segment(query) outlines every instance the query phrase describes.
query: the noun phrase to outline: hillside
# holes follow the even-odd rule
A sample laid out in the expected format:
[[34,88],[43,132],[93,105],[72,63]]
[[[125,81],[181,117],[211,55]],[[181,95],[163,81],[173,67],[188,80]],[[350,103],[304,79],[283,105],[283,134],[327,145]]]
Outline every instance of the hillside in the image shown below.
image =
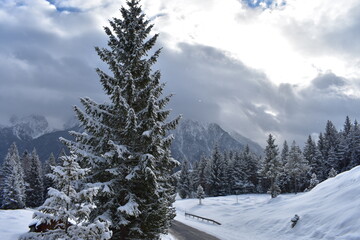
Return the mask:
[[259,155],[263,154],[263,149],[256,143],[244,137],[237,133],[235,138],[215,123],[211,123],[207,124],[187,119],[183,119],[180,123],[176,130],[172,132],[175,138],[171,149],[173,157],[180,161],[188,160],[190,162],[198,161],[202,155],[209,156],[216,145],[223,151],[235,150],[240,151],[244,149],[246,145],[249,145],[251,151]]
[[[203,199],[203,205],[198,205],[198,199],[177,200],[175,204],[177,211],[177,215],[176,219],[184,223],[200,229],[225,240],[271,240],[275,239],[280,240],[297,239],[301,240],[322,239],[350,240],[360,239],[360,221],[359,217],[360,213],[360,201],[358,197],[360,194],[360,166],[349,171],[345,172],[323,182],[309,192],[295,195],[281,195],[274,199],[270,199],[269,195],[260,194],[247,194],[238,196],[238,203],[236,203],[236,196],[209,198]],[[223,224],[221,226],[213,225],[184,217],[184,211],[216,220]],[[295,214],[299,215],[300,219],[295,227],[291,228],[291,219]]]

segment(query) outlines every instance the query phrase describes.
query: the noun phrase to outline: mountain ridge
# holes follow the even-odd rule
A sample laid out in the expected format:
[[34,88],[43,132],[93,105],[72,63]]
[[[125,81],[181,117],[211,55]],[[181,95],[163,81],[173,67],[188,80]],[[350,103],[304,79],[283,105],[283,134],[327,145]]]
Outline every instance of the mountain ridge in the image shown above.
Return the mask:
[[[244,149],[247,144],[251,151],[259,155],[262,151],[259,145],[239,134],[235,136],[242,140],[240,142],[229,133],[224,130],[216,123],[204,123],[188,119],[184,119],[180,123],[177,129],[170,132],[175,138],[171,147],[172,157],[182,162],[186,160],[192,163],[198,161],[202,155],[209,156],[216,144],[223,151],[235,150],[240,151]],[[47,160],[52,152],[57,158],[64,148],[63,144],[59,141],[59,137],[63,137],[69,139],[74,139],[68,132],[72,130],[79,131],[80,127],[74,127],[65,130],[49,131],[46,119],[40,117],[41,122],[38,124],[36,123],[24,124],[25,130],[19,132],[19,125],[15,124],[11,127],[6,127],[0,128],[0,164],[6,156],[9,146],[14,142],[17,144],[20,156],[26,150],[31,152],[35,147],[41,161]],[[46,132],[38,137],[34,137],[41,131]],[[36,129],[31,129],[32,125]]]

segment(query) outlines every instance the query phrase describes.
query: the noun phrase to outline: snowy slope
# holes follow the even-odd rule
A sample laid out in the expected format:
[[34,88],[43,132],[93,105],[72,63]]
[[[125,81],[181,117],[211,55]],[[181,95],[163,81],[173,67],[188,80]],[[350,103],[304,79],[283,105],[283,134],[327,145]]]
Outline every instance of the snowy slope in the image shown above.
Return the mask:
[[[178,214],[176,219],[225,240],[290,240],[310,240],[314,239],[339,240],[360,240],[360,167],[356,167],[320,184],[310,192],[296,195],[281,195],[275,199],[270,199],[269,195],[261,194],[248,194],[238,196],[238,204],[236,196],[209,198],[203,199],[203,205],[198,205],[198,199],[178,200],[174,203]],[[0,210],[0,240],[13,240],[28,230],[27,226],[32,220],[32,210]],[[219,221],[222,225],[218,226],[210,223],[203,222],[190,218],[185,218],[184,211]],[[290,219],[296,214],[300,215],[300,220],[294,228],[290,227]],[[172,239],[170,236],[162,239]]]
[[[30,209],[25,209],[21,210],[0,210],[0,240],[14,240],[18,239],[18,237],[29,230],[28,225],[33,222],[32,218],[34,210]],[[163,235],[161,239],[164,240],[176,240],[175,238],[170,235]]]
[[32,220],[33,210],[0,210],[0,239],[3,240],[16,240],[21,234],[25,233],[29,230],[28,225],[30,224]]
[[[178,215],[176,219],[184,223],[200,229],[225,240],[235,240],[240,239],[244,240],[297,239],[311,240],[311,239],[344,240],[360,240],[360,166],[349,171],[341,174],[320,184],[310,192],[296,195],[282,195],[275,199],[270,199],[269,195],[248,194],[238,196],[238,205],[236,202],[236,196],[209,198],[203,200],[203,205],[199,206],[197,199],[181,200],[177,200],[175,204]],[[219,221],[223,225],[219,226],[184,217],[184,211],[209,218]],[[300,220],[294,228],[289,227],[291,224],[290,219],[296,214],[300,215]]]

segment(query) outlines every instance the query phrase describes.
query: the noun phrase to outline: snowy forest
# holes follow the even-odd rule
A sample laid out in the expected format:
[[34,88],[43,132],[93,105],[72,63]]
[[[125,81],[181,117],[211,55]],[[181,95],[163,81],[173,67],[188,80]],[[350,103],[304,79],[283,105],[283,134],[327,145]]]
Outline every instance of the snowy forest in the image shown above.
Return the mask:
[[228,152],[221,152],[215,145],[211,156],[204,156],[192,166],[190,167],[188,162],[184,162],[178,175],[178,183],[177,188],[181,198],[185,198],[196,197],[199,185],[203,188],[207,196],[221,196],[233,194],[250,193],[264,193],[268,192],[272,197],[276,197],[279,193],[295,193],[304,191],[308,191],[314,187],[319,183],[342,172],[346,171],[360,164],[360,127],[355,119],[354,124],[347,116],[343,128],[339,132],[330,120],[326,124],[323,134],[321,131],[317,140],[314,139],[309,135],[302,150],[294,140],[290,145],[287,141],[283,142],[281,149],[276,143],[276,139],[270,134],[266,142],[267,142],[263,157],[257,156],[251,152],[247,146],[243,152],[232,151]]

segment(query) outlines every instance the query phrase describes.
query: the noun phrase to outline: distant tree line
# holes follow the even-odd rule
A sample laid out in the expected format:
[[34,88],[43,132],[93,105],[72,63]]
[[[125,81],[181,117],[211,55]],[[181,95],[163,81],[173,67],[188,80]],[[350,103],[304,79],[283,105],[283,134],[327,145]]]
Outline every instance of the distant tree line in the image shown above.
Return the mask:
[[[0,171],[0,209],[19,209],[27,207],[33,208],[42,205],[47,196],[47,190],[49,187],[53,187],[53,180],[48,175],[51,171],[51,166],[54,166],[58,164],[53,154],[52,153],[46,161],[42,165],[37,153],[35,147],[31,153],[26,150],[24,152],[20,157],[18,149],[14,142],[9,148]],[[63,151],[61,155],[66,155]]]
[[178,192],[181,198],[196,197],[198,186],[202,186],[207,196],[220,196],[232,194],[247,193],[269,193],[273,198],[282,193],[295,193],[309,190],[314,187],[319,183],[337,174],[348,170],[360,164],[360,127],[357,121],[351,122],[347,116],[343,128],[339,132],[331,121],[327,121],[325,131],[320,133],[317,142],[310,135],[308,138],[302,150],[294,140],[289,147],[287,140],[283,142],[281,152],[272,134],[269,135],[263,157],[259,157],[250,151],[247,145],[243,151],[220,152],[218,145],[214,147],[211,156],[204,156],[190,168],[188,161],[184,161],[182,164],[177,186]]

